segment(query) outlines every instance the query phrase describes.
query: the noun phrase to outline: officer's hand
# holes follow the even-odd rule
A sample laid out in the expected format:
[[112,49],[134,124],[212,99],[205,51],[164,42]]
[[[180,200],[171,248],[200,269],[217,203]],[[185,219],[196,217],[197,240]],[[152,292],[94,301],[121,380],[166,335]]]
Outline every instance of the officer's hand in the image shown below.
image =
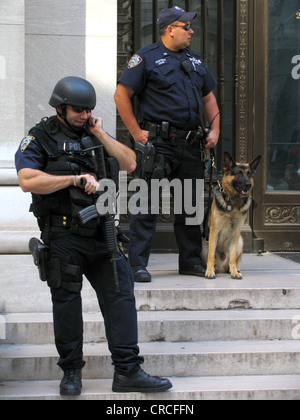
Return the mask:
[[[93,176],[89,174],[85,174],[85,175],[78,176],[76,184],[78,185],[76,186],[84,185],[84,189],[87,194],[89,195],[96,192],[99,186],[98,182],[96,180]],[[84,182],[83,180],[84,178]]]
[[96,129],[100,129],[103,130],[103,119],[100,117],[96,117],[92,115],[91,115],[88,121],[89,129],[93,135]]
[[140,142],[147,145],[149,136],[149,131],[146,131],[141,129],[134,133],[133,132],[133,137],[136,142]]
[[206,142],[205,148],[209,149],[213,148],[217,145],[219,136],[217,135],[219,134],[215,133],[212,129],[208,135],[206,139],[207,143]]

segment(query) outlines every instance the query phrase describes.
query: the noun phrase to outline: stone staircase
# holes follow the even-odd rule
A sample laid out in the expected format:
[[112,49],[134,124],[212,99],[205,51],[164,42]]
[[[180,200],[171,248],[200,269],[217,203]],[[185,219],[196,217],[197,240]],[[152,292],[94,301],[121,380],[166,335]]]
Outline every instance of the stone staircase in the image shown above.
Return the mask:
[[[300,399],[300,264],[267,253],[262,257],[248,254],[243,257],[242,270],[245,278],[241,281],[231,280],[228,274],[211,281],[190,276],[179,276],[176,270],[177,255],[152,255],[150,267],[153,277],[152,284],[136,284],[136,296],[139,320],[139,342],[142,354],[145,358],[144,368],[147,373],[170,377],[174,388],[166,393],[150,394],[116,394],[111,391],[113,369],[105,338],[103,320],[93,291],[86,280],[82,292],[85,327],[84,340],[85,367],[82,396],[75,399],[120,400],[188,400],[211,399]],[[39,279],[30,255],[0,255],[0,262],[0,355],[0,400],[36,399],[60,399],[58,388],[62,372],[57,366],[57,355],[53,340],[51,305],[49,290]]]

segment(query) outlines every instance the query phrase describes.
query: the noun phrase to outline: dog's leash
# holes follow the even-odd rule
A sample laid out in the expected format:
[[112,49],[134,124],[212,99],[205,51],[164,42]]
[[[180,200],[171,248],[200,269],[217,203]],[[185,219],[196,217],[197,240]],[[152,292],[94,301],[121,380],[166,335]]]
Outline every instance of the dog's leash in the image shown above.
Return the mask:
[[[208,205],[206,213],[204,217],[203,226],[203,236],[208,243],[209,239],[209,235],[210,233],[209,226],[209,216],[213,200],[213,194],[214,186],[212,181],[213,177],[213,170],[215,170],[216,174],[216,178],[218,186],[220,193],[224,194],[224,190],[222,186],[221,181],[219,177],[218,170],[216,164],[216,160],[215,151],[213,147],[211,150],[210,148],[210,169],[209,190]],[[232,211],[232,209],[231,202],[227,202],[227,209],[228,211]]]
[[[212,182],[213,174],[213,168],[218,169],[216,168],[215,157],[215,153],[214,149],[210,149],[210,173],[209,186],[209,190],[208,205],[206,213],[204,217],[203,226],[203,236],[208,243],[209,239],[209,235],[210,231],[209,226],[209,216],[212,204],[212,200],[213,186]],[[219,179],[217,178],[219,184],[221,185]]]

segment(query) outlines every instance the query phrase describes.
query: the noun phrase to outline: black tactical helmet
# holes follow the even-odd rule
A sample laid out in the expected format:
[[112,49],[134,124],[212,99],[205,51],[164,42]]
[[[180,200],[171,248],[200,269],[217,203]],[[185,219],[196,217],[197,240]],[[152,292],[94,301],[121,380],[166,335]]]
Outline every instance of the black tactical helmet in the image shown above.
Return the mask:
[[79,77],[70,76],[62,79],[57,83],[54,89],[49,101],[49,105],[55,108],[62,104],[71,105],[81,106],[86,108],[93,109],[96,105],[96,93],[94,88],[89,82],[84,79]]

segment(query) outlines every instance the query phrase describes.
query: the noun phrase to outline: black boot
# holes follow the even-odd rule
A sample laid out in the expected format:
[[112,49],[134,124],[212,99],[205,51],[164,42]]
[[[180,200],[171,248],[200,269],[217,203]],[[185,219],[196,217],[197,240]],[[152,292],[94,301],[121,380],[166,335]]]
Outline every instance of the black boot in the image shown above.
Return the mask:
[[201,277],[205,277],[206,272],[206,268],[203,264],[199,264],[187,269],[179,269],[179,274],[182,275],[191,275]]
[[82,379],[81,369],[65,369],[64,372],[64,376],[60,384],[60,395],[65,396],[79,396],[81,393],[82,384],[81,377]]
[[145,267],[139,266],[134,266],[132,268],[134,275],[134,281],[136,282],[140,282],[144,283],[147,282],[151,282],[151,276],[150,274]]
[[147,375],[141,368],[133,373],[127,376],[121,374],[115,373],[112,388],[113,392],[141,392],[145,393],[154,392],[162,392],[172,388],[172,383],[167,379],[154,376]]

